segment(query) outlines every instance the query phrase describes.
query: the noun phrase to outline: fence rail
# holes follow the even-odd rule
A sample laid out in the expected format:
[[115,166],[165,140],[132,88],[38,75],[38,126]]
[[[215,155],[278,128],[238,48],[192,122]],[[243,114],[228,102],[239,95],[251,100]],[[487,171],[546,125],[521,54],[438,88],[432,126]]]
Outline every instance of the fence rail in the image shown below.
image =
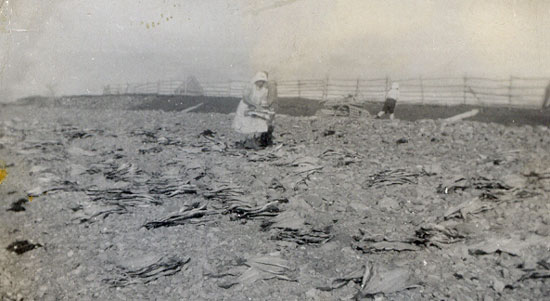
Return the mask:
[[[542,78],[538,77],[528,78],[515,77],[503,78],[464,77],[460,78],[426,78],[418,77],[393,80],[400,83],[400,102],[416,104],[427,104],[456,105],[460,104],[492,106],[529,107],[541,107],[545,98],[550,94],[550,78]],[[358,100],[379,102],[384,100],[385,94],[391,84],[391,80],[387,78],[361,79],[338,79],[327,78],[323,79],[291,80],[281,80],[277,82],[278,97],[297,97],[321,100],[331,100],[338,99],[351,95],[355,96]],[[240,97],[247,81],[241,80],[232,80],[221,82],[200,82],[200,91],[184,89],[186,82],[174,80],[104,86],[104,94],[147,94],[170,95],[197,95],[227,97]]]

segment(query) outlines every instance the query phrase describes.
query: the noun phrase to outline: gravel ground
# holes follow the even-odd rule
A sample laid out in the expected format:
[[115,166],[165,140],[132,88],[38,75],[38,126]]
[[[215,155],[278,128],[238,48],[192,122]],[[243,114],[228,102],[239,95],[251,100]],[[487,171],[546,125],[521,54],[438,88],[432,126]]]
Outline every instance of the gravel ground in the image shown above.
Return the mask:
[[[8,175],[0,187],[0,300],[344,300],[368,298],[383,300],[540,300],[549,295],[550,227],[550,131],[545,126],[513,126],[467,121],[447,125],[438,120],[396,121],[322,116],[298,117],[278,115],[274,146],[257,152],[235,149],[234,142],[241,138],[230,130],[232,114],[174,112],[118,109],[104,110],[26,106],[4,106],[0,114],[0,158],[7,165]],[[37,247],[20,254],[9,247],[13,242],[26,240]],[[149,228],[143,225],[169,221],[177,223]],[[24,211],[16,211],[12,204],[20,200]]]

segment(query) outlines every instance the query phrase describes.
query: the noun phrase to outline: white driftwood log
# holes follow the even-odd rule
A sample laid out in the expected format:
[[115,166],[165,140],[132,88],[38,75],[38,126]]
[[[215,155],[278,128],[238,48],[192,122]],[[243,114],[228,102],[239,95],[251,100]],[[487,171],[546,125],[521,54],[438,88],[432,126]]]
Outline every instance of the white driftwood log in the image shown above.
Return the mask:
[[185,113],[190,112],[198,108],[204,104],[205,103],[200,103],[196,105],[185,109],[181,111],[183,112],[181,113]]
[[450,123],[456,122],[464,119],[472,117],[478,114],[479,113],[479,109],[476,109],[463,113],[457,115],[444,119],[445,122]]

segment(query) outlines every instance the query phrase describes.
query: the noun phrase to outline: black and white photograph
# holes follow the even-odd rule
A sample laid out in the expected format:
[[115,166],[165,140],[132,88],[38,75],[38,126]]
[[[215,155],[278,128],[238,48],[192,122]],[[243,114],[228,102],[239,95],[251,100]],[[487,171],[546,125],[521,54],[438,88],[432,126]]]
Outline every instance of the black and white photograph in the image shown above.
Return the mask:
[[550,293],[550,0],[0,0],[0,301],[57,300],[305,300],[462,300],[467,301],[548,300]]

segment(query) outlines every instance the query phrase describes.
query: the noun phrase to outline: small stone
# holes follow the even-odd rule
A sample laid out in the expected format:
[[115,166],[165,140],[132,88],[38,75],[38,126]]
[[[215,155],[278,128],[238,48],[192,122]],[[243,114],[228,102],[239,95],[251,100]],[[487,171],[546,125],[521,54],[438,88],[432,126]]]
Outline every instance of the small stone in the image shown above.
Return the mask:
[[463,234],[468,235],[476,233],[477,229],[477,227],[471,223],[465,222],[466,223],[462,223],[455,226],[455,228],[458,232]]
[[95,280],[96,279],[95,275],[91,274],[89,275],[85,278],[86,281],[91,282]]
[[401,144],[408,143],[408,139],[404,138],[399,138],[401,139],[396,140],[396,144]]
[[396,209],[399,207],[399,204],[395,199],[387,197],[384,197],[383,199],[378,202],[378,206],[383,209],[389,210]]
[[483,299],[485,301],[494,301],[493,297],[489,295],[485,295]]
[[523,260],[522,267],[525,270],[532,270],[536,269],[538,264],[534,258],[527,257],[527,258]]
[[80,265],[79,267],[78,267],[72,271],[72,274],[75,275],[79,275],[82,271],[82,269]]
[[349,206],[354,210],[361,213],[365,211],[369,210],[369,206],[366,205],[366,204],[359,200],[354,200],[350,202]]
[[377,301],[381,301],[386,300],[386,299],[383,294],[376,294],[374,300]]
[[541,236],[550,236],[550,227],[549,225],[545,225],[539,224],[536,229],[535,232],[537,234]]
[[508,186],[515,188],[525,187],[527,184],[527,179],[524,177],[519,175],[511,174],[510,175],[504,176],[502,179],[503,183]]
[[509,273],[508,269],[504,268],[502,269],[501,270],[501,274],[503,278],[509,278],[510,276],[510,271]]
[[309,194],[305,196],[304,196],[303,200],[310,206],[314,208],[319,208],[323,206],[324,202],[322,198],[319,195]]
[[306,292],[306,297],[314,300],[318,300],[319,298],[318,299],[319,294],[319,290],[315,288],[312,288]]
[[505,284],[499,280],[495,278],[496,279],[493,279],[492,287],[496,292],[500,293],[504,290]]

